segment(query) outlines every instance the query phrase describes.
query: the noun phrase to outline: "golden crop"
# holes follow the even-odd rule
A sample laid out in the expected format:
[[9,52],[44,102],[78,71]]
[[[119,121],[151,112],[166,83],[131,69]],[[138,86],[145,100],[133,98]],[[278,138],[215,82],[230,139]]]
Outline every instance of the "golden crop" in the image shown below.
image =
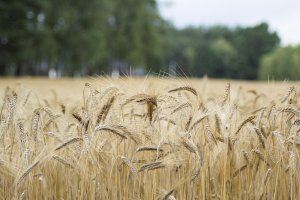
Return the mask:
[[174,199],[300,199],[300,175],[299,171],[300,129],[299,90],[298,83],[230,82],[204,79],[196,80],[147,78],[149,79],[95,80],[67,80],[53,81],[41,79],[0,79],[0,199],[7,199]]

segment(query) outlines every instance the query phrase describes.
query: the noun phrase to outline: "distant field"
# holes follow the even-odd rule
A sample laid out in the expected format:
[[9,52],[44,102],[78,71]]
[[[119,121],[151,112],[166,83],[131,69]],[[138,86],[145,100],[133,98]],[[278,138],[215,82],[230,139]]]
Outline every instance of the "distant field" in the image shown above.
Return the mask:
[[125,87],[129,90],[140,90],[145,89],[148,87],[157,86],[156,90],[163,90],[173,85],[189,85],[195,87],[203,96],[203,93],[217,95],[223,94],[224,84],[230,82],[232,87],[236,89],[240,87],[244,90],[249,90],[254,89],[263,92],[267,91],[269,95],[285,94],[287,88],[292,85],[300,85],[296,82],[269,82],[247,81],[243,81],[204,79],[171,79],[167,80],[163,79],[149,78],[146,79],[142,78],[134,79],[128,78],[113,80],[106,78],[69,79],[71,78],[55,80],[50,80],[46,78],[24,78],[20,79],[8,78],[0,79],[0,90],[3,90],[7,86],[14,86],[21,85],[24,89],[33,91],[43,95],[52,95],[48,92],[52,89],[56,91],[60,96],[73,98],[75,96],[79,95],[81,97],[82,90],[86,82],[93,83],[97,87],[106,87],[114,85],[114,84],[119,87]]
[[255,82],[205,79],[169,79],[147,78],[111,80],[107,78],[68,79],[56,80],[24,78],[25,79],[0,79],[0,199],[185,199],[300,199],[300,162],[299,157],[300,137],[299,82]]

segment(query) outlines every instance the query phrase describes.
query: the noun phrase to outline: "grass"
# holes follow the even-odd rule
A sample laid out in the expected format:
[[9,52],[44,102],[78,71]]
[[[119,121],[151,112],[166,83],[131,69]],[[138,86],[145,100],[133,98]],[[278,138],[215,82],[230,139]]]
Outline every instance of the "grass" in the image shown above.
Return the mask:
[[202,79],[160,79],[156,78],[111,80],[107,79],[67,79],[52,81],[45,79],[0,79],[0,199],[169,199],[300,199],[299,164],[300,133],[299,82],[274,82],[269,83]]

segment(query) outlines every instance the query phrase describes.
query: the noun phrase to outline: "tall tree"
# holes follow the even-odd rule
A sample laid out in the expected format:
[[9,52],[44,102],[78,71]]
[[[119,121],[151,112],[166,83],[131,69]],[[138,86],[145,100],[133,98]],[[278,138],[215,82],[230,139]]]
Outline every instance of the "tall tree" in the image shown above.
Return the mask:
[[20,75],[26,71],[28,67],[24,68],[24,66],[30,65],[36,56],[36,52],[35,50],[40,44],[40,40],[43,29],[42,22],[43,18],[42,14],[45,1],[27,0],[22,1],[16,0],[2,0],[0,4],[0,11],[1,15],[0,20],[0,36],[1,40],[0,53],[0,62],[2,66],[10,65],[14,67],[16,75]]
[[240,78],[249,79],[257,79],[259,63],[260,60],[263,55],[271,51],[279,45],[280,40],[276,32],[270,32],[268,24],[262,23],[252,27],[242,28],[238,28],[236,32],[236,36],[234,40],[234,45],[238,52],[239,52],[240,62],[239,61],[240,71],[241,75]]
[[282,80],[286,79],[289,80],[299,80],[300,74],[300,46],[289,46],[285,47],[281,47],[277,48],[274,52],[269,53],[262,58],[259,70],[259,78],[265,80],[269,79]]
[[153,64],[159,55],[160,50],[159,46],[159,37],[160,27],[163,23],[158,13],[156,2],[155,0],[130,0],[126,1],[120,0],[116,0],[112,2],[113,6],[112,14],[109,18],[109,22],[110,28],[107,36],[107,49],[109,52],[109,58],[108,62],[112,63],[115,62],[120,62],[124,65],[137,66],[145,66]]
[[85,74],[89,73],[99,60],[104,59],[105,52],[104,45],[105,38],[104,37],[107,26],[108,12],[107,8],[108,0],[92,0],[88,2],[81,0],[70,1],[66,0],[61,0],[52,3],[47,11],[47,17],[46,21],[47,25],[52,31],[52,36],[55,43],[57,56],[51,61],[58,65],[64,65],[64,72],[73,74],[76,72]]

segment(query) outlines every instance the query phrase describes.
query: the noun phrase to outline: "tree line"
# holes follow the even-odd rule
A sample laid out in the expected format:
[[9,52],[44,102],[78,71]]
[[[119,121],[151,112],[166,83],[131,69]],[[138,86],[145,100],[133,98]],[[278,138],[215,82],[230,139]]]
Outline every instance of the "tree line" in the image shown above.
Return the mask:
[[[141,68],[154,74],[165,72],[172,74],[183,74],[189,76],[204,76],[243,79],[250,79],[265,78],[264,74],[268,74],[274,63],[269,62],[271,53],[280,46],[280,39],[276,32],[271,30],[267,23],[261,23],[251,27],[203,26],[178,29],[160,16],[157,2],[153,0],[92,0],[88,1],[80,0],[0,0],[0,75],[42,75],[47,73],[50,68],[58,70],[65,76],[102,74],[109,73],[114,69],[127,73],[129,69]],[[270,67],[260,67],[261,63]],[[262,59],[266,54],[270,57]]]

